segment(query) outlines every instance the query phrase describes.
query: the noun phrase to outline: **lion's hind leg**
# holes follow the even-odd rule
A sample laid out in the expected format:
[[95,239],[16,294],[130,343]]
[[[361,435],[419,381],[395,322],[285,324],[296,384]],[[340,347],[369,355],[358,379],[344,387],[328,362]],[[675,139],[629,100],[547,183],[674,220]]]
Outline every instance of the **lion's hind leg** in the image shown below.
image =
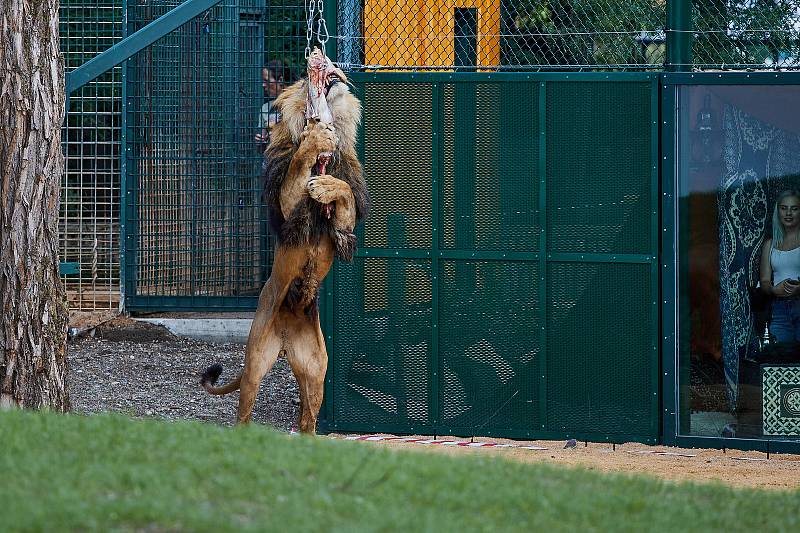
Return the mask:
[[291,281],[291,277],[282,266],[282,250],[278,249],[273,268],[273,273],[262,291],[256,313],[250,331],[245,351],[245,364],[240,377],[240,393],[237,418],[239,423],[246,423],[250,421],[255,400],[261,381],[266,374],[271,369],[283,347],[283,340],[280,335],[281,327],[281,305],[287,294]]
[[238,423],[249,423],[256,397],[261,381],[274,364],[282,348],[282,341],[274,325],[267,330],[260,333],[253,343],[248,342],[247,351],[245,358],[245,367],[242,373],[237,418]]
[[318,415],[322,403],[324,391],[324,383],[327,366],[327,353],[318,317],[305,315],[301,317],[293,315],[290,330],[294,335],[287,340],[286,349],[287,358],[297,381],[300,394],[300,411],[298,419],[298,427],[301,432],[311,434],[315,433]]

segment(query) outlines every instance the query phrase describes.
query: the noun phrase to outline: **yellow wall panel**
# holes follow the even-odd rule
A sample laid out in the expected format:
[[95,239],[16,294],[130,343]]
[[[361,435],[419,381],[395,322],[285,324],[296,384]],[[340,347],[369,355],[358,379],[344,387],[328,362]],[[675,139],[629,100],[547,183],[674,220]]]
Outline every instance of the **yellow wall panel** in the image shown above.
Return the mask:
[[496,67],[500,62],[500,0],[366,0],[364,11],[365,65],[396,67],[451,67],[455,60],[454,42],[455,36],[454,12],[456,8],[475,8],[477,12],[477,66]]

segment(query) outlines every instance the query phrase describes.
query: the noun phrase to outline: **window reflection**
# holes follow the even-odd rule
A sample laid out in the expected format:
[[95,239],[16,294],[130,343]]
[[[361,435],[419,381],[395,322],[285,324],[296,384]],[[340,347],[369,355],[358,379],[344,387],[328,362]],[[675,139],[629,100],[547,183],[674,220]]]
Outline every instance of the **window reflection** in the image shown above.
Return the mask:
[[680,187],[683,200],[680,220],[682,273],[680,282],[683,316],[681,327],[682,435],[796,439],[800,434],[800,218],[800,86],[686,86],[680,91]]

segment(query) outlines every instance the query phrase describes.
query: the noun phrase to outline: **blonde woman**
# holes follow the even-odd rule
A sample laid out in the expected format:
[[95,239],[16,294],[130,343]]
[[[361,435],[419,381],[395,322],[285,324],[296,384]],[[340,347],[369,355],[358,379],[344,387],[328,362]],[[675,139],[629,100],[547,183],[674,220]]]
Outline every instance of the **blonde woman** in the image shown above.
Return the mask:
[[762,249],[760,268],[760,286],[763,291],[774,297],[772,304],[772,318],[770,324],[770,332],[779,343],[800,342],[800,191],[788,190],[779,195],[773,212],[772,227],[772,238],[766,239]]

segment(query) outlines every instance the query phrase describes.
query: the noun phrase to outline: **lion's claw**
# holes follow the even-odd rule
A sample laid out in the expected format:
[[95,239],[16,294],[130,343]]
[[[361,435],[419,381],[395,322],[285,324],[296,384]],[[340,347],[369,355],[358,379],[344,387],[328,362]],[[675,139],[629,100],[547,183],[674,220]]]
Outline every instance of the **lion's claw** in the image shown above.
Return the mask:
[[325,204],[336,201],[338,197],[339,180],[329,176],[314,176],[308,180],[307,185],[309,196],[320,203]]

